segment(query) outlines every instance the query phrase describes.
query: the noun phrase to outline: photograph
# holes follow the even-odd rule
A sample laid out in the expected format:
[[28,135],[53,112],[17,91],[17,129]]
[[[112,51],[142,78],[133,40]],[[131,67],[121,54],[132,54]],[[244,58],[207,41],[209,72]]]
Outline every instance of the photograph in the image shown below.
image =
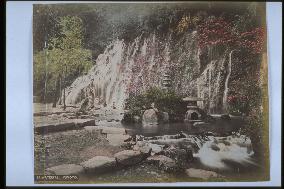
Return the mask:
[[268,76],[266,11],[266,2],[177,2],[119,2],[57,3],[33,4],[32,33],[32,65],[34,164],[34,182],[38,184],[95,184],[146,183],[207,182],[245,182],[270,181],[270,174]]

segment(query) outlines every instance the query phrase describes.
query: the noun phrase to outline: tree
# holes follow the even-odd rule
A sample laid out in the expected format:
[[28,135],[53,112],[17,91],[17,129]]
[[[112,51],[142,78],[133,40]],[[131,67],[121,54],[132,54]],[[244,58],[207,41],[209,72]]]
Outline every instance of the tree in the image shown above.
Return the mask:
[[[46,55],[49,63],[47,67],[47,73],[48,77],[47,86],[53,89],[54,102],[57,102],[59,95],[61,98],[61,88],[65,92],[65,88],[70,84],[81,74],[89,70],[92,65],[92,55],[90,50],[84,49],[82,44],[83,34],[82,20],[77,17],[73,17],[67,16],[59,18],[57,23],[60,28],[60,33],[58,37],[53,37],[49,40],[48,45],[48,49]],[[43,67],[45,63],[44,57],[44,52],[39,52],[35,57],[35,67],[34,71],[36,80],[44,78]],[[65,99],[63,99],[64,109],[66,108]],[[66,98],[64,93],[63,98]],[[62,84],[62,80],[63,82],[63,87]]]

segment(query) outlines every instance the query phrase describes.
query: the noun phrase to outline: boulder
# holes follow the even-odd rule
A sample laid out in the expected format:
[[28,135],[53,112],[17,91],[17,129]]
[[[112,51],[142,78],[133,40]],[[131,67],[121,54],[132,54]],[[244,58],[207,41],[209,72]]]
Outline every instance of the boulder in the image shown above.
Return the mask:
[[133,146],[133,150],[141,151],[143,153],[151,152],[151,155],[153,155],[161,152],[163,149],[165,145],[161,145],[149,143],[150,142],[141,141],[137,141],[135,145]]
[[212,143],[211,145],[211,149],[215,151],[220,151],[220,149],[217,144]]
[[216,172],[199,169],[191,168],[190,169],[186,169],[186,171],[185,171],[187,176],[193,178],[199,178],[204,179],[215,178],[220,177],[222,176],[216,173]]
[[143,123],[154,124],[158,124],[158,117],[156,111],[153,109],[150,109],[146,110],[143,114],[142,121]]
[[81,163],[80,165],[84,167],[86,171],[86,172],[91,173],[99,173],[111,171],[116,168],[116,162],[115,158],[108,157],[104,156],[96,156],[86,161]]
[[166,156],[162,155],[153,155],[155,156],[148,157],[146,161],[147,161],[147,163],[153,164],[158,166],[161,169],[168,172],[176,172],[180,169],[174,160]]
[[72,164],[62,164],[62,165],[51,167],[46,170],[47,173],[53,175],[78,175],[83,173],[84,172],[84,168],[80,165]]
[[150,143],[149,147],[150,146],[152,150],[152,153],[150,154],[155,154],[160,153],[163,149],[165,145],[159,145]]
[[127,166],[134,165],[139,163],[148,157],[150,153],[150,150],[148,153],[144,153],[140,151],[129,150],[126,150],[119,152],[114,155],[115,158],[118,164],[125,166]]
[[162,155],[169,157],[174,160],[180,165],[182,166],[191,161],[192,161],[193,157],[192,151],[190,149],[188,150],[184,149],[176,148],[172,146],[171,147],[167,149],[160,152],[159,154]]

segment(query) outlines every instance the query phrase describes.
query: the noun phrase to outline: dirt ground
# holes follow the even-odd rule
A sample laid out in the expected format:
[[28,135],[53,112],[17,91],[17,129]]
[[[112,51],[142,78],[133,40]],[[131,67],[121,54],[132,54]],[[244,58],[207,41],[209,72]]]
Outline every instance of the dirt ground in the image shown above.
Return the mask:
[[35,161],[35,174],[44,174],[44,170],[49,167],[56,166],[62,164],[78,164],[95,156],[107,156],[112,157],[116,153],[123,150],[120,146],[111,146],[107,140],[106,137],[95,131],[88,131],[83,129],[81,130],[77,130],[69,131],[54,133],[43,136],[35,135],[35,155],[34,153]]

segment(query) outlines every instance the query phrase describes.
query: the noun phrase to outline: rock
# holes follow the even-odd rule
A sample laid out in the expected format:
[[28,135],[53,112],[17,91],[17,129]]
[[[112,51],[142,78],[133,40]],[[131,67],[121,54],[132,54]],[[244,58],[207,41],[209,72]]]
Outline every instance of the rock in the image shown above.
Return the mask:
[[133,121],[136,123],[140,123],[141,122],[141,118],[138,116],[133,116]]
[[231,120],[231,117],[229,115],[225,114],[223,116],[222,114],[220,118],[222,119],[220,120],[229,121]]
[[107,134],[107,140],[108,140],[110,145],[115,146],[119,146],[123,144],[125,140],[129,138],[130,137],[129,135],[121,134]]
[[155,156],[148,157],[146,161],[149,163],[156,165],[161,169],[168,172],[176,172],[180,169],[174,160],[166,156],[162,155],[153,155]]
[[98,127],[96,126],[85,126],[84,129],[88,131],[97,131],[101,133],[102,131],[102,129],[98,129]]
[[49,174],[56,175],[78,175],[84,172],[84,168],[80,165],[72,164],[64,164],[62,165],[61,165],[49,168],[46,170]]
[[188,162],[192,161],[193,157],[192,151],[190,150],[182,149],[171,146],[171,147],[167,149],[160,152],[159,154],[162,155],[166,156],[176,161],[177,164],[182,167],[186,165]]
[[196,122],[192,124],[194,125],[192,126],[196,127],[200,127],[209,126],[210,124],[209,123],[201,122]]
[[143,113],[142,122],[145,123],[154,124],[158,124],[158,117],[156,111],[153,109],[149,109],[147,110]]
[[220,148],[218,147],[219,146],[213,143],[211,146],[211,149],[215,151],[220,151]]
[[81,163],[80,165],[81,165],[85,168],[86,172],[91,173],[99,173],[111,171],[115,169],[116,167],[116,162],[115,158],[112,158],[104,156],[96,156],[86,161]]
[[126,132],[124,128],[120,128],[110,127],[103,127],[103,126],[98,128],[102,129],[102,133],[111,134],[126,134]]
[[140,152],[148,156],[152,155],[151,154],[152,148],[148,145],[146,145],[142,147],[139,149]]
[[91,117],[88,115],[82,115],[78,117],[81,119],[89,119]]
[[85,126],[84,129],[89,130],[96,130],[101,131],[102,134],[119,134],[124,135],[126,134],[126,130],[123,128],[110,127],[104,126]]
[[152,150],[152,153],[150,154],[155,154],[160,153],[163,149],[164,145],[159,145],[150,143],[150,146]]
[[149,152],[145,154],[140,151],[129,150],[125,150],[120,152],[119,152],[114,155],[115,159],[116,159],[117,163],[125,166],[134,165],[139,163],[145,159],[149,156]]
[[163,150],[164,145],[162,145],[154,144],[142,141],[137,141],[137,142],[134,147],[133,145],[133,150],[137,150],[142,152],[143,153],[151,152],[151,156],[152,155],[159,153]]
[[214,178],[221,177],[221,175],[218,175],[216,172],[199,169],[191,168],[189,169],[188,169],[185,171],[187,175],[188,176],[194,178],[198,178],[205,179]]

